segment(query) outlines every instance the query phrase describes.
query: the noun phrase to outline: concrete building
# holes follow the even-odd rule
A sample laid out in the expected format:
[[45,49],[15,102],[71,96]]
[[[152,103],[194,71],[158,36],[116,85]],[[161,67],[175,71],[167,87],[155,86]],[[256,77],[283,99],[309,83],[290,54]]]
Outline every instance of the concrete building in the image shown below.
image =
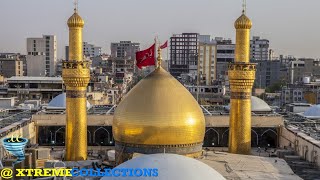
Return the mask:
[[311,82],[306,80],[305,79],[306,82],[302,84],[290,84],[287,86],[282,87],[281,98],[281,105],[285,106],[284,105],[292,103],[307,103],[305,102],[312,104],[320,104],[320,81]]
[[30,76],[53,76],[56,74],[57,52],[57,41],[56,36],[52,35],[43,35],[43,37],[41,38],[27,38],[27,54],[26,58],[27,66],[27,75]]
[[270,86],[274,84],[275,83],[282,81],[286,81],[285,77],[281,77],[280,70],[281,66],[281,62],[279,61],[271,61],[260,60],[254,62],[257,63],[256,79],[255,83],[255,87],[260,88],[265,88]]
[[260,39],[260,37],[258,36],[253,36],[253,38],[250,42],[250,58],[253,62],[254,61],[268,60],[269,56],[269,40],[265,39]]
[[199,37],[200,35],[197,33],[184,33],[180,34],[174,34],[170,39],[170,53],[169,70],[171,74],[175,77],[181,76],[181,74],[197,74],[198,51]]
[[304,69],[304,73],[305,77],[315,77],[320,78],[320,63],[319,59],[317,60],[309,58],[302,58],[298,60],[303,61],[304,61],[305,64]]
[[288,76],[289,78],[287,82],[291,83],[292,84],[300,82],[302,82],[303,78],[305,75],[304,76],[305,63],[306,62],[302,61],[296,60],[298,61],[293,61],[289,62]]
[[101,47],[98,47],[92,44],[86,43],[88,42],[83,42],[83,52],[84,52],[83,54],[87,57],[91,58],[96,57],[101,55]]
[[281,106],[283,106],[287,104],[294,103],[304,103],[307,101],[304,98],[304,88],[302,87],[294,87],[286,86],[282,88],[281,97]]
[[217,72],[216,74],[217,51],[216,44],[213,42],[200,42],[199,44],[199,48],[198,53],[199,51],[198,62],[198,71],[197,75],[199,76],[198,79],[198,80],[200,84],[211,85],[214,80],[216,80]]
[[112,60],[112,65],[113,73],[120,73],[120,74],[116,74],[117,77],[122,76],[121,74],[122,74],[126,72],[136,72],[137,68],[135,65],[136,56],[136,52],[141,50],[140,49],[140,43],[137,43],[129,41],[121,41],[118,43],[111,43],[111,56],[110,60]]
[[0,53],[0,75],[4,76],[5,78],[9,78],[13,76],[23,76],[23,62],[20,58],[20,56],[19,54],[9,53]]
[[0,98],[0,109],[10,109],[14,107],[15,105],[15,97],[10,97],[12,98]]
[[123,58],[135,60],[136,56],[136,52],[139,51],[140,51],[140,43],[137,43],[129,41],[121,41],[118,43],[111,43],[111,58]]
[[317,76],[319,79],[320,75],[320,62],[319,60],[311,59],[298,59],[300,60],[290,61],[288,64],[287,75],[288,73],[288,82],[292,83],[290,84],[302,83],[304,78],[307,77],[312,77],[316,78]]
[[199,103],[199,104],[203,105],[207,104],[208,105],[218,104],[222,105],[225,104],[224,98],[223,96],[225,95],[226,91],[225,86],[221,85],[201,86],[185,85],[185,86],[194,97]]
[[7,92],[7,96],[10,97],[18,97],[18,100],[40,100],[43,102],[47,102],[57,95],[62,93],[64,88],[62,78],[60,77],[12,77],[7,79],[8,88]]
[[105,63],[103,62],[109,61],[107,60],[111,57],[109,55],[103,54],[104,55],[97,56],[93,58],[92,57],[92,62],[91,67],[103,67],[101,66]]
[[233,44],[231,40],[224,39],[221,37],[216,37],[215,39],[217,46],[217,63],[216,68],[217,72],[217,79],[221,79],[225,80],[227,79],[228,71],[228,63],[234,62],[234,56],[235,48],[235,44]]

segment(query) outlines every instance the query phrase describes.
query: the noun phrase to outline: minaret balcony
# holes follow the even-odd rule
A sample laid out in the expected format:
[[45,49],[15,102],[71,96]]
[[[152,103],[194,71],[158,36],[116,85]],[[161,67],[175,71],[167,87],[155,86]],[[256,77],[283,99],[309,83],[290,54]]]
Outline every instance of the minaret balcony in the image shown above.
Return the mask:
[[66,86],[73,87],[86,87],[88,84],[90,80],[90,71],[89,66],[90,68],[90,62],[88,61],[72,61],[68,60],[70,61],[63,61],[62,64],[63,69],[62,74],[63,80],[66,85]]

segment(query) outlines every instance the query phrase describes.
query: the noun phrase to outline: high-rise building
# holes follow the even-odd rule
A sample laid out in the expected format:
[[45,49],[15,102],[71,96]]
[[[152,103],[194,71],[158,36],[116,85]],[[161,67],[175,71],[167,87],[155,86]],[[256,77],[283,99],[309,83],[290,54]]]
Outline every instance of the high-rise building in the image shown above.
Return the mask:
[[253,38],[250,42],[250,59],[253,61],[269,60],[269,40],[265,39],[259,39],[261,38],[257,36],[253,36]]
[[83,42],[83,52],[85,56],[91,58],[96,57],[101,55],[101,47],[98,47],[92,44],[86,43],[88,42]]
[[216,37],[215,39],[217,46],[217,60],[216,69],[217,79],[227,80],[228,70],[228,64],[234,62],[234,58],[235,44],[232,43],[232,40],[228,39],[225,39],[221,37]]
[[199,38],[199,34],[197,33],[183,33],[181,34],[174,34],[170,39],[170,53],[169,70],[171,74],[175,77],[177,77],[181,75],[182,74],[197,74],[198,51]]
[[13,76],[23,76],[23,62],[20,58],[20,56],[19,54],[9,53],[0,53],[0,75],[4,76],[5,78],[9,78]]
[[[113,66],[113,73],[115,73],[116,78],[116,82],[124,82],[123,81],[123,77],[125,77],[125,73],[130,72],[136,72],[136,68],[135,64],[136,54],[137,51],[140,51],[140,43],[137,43],[129,41],[121,41],[118,43],[111,43],[111,58]],[[118,81],[118,79],[122,79],[120,80]]]
[[136,56],[136,52],[140,50],[140,43],[137,43],[129,41],[121,41],[118,43],[111,43],[111,58],[123,58],[135,60]]
[[250,30],[252,26],[251,20],[245,15],[244,9],[242,15],[238,18],[234,24],[236,31],[236,38],[235,59],[234,63],[230,64],[228,73],[230,85],[231,93],[230,104],[231,110],[230,108],[229,147],[229,152],[237,154],[251,154],[251,104],[252,88],[254,83],[255,77],[255,71],[256,69],[255,64],[250,63]]
[[199,51],[198,62],[198,80],[200,84],[211,85],[214,79],[215,81],[216,77],[216,60],[217,62],[216,55],[217,51],[216,48],[216,44],[217,43],[208,41],[206,42],[200,42],[199,44],[199,48],[198,53]]
[[79,15],[76,7],[74,14],[69,18],[67,23],[69,28],[69,60],[63,62],[63,69],[62,74],[63,80],[66,86],[66,136],[65,140],[66,148],[66,154],[65,156],[67,161],[81,161],[87,159],[87,96],[86,98],[87,87],[90,80],[90,75],[89,62],[83,60],[83,49],[82,32],[84,25],[84,21]]
[[56,69],[57,57],[57,41],[56,36],[52,35],[43,35],[43,37],[41,38],[27,38],[27,54],[26,58],[27,66],[27,75],[30,76],[54,76],[56,72],[55,69]]
[[232,40],[228,39],[225,39],[221,37],[216,37],[214,41],[216,42],[217,46],[217,62],[225,62],[229,63],[234,62],[234,58],[235,44],[232,43]]
[[257,88],[265,88],[270,86],[278,82],[284,81],[286,77],[282,77],[281,70],[281,63],[279,60],[269,61],[262,60],[260,61],[256,61],[254,62],[258,64],[257,65],[256,77],[255,86]]

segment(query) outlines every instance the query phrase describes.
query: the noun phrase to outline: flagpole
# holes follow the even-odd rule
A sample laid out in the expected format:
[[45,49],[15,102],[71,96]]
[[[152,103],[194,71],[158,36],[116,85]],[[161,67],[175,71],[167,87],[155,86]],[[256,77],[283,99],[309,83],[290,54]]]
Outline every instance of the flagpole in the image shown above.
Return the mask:
[[[168,48],[169,50],[169,46],[168,44],[167,51],[167,70],[169,73],[169,51]],[[168,43],[168,42],[167,41],[167,43]]]
[[154,57],[155,61],[155,70],[157,67],[156,68],[157,64],[157,56],[156,58],[157,50],[157,36],[156,34],[154,41],[155,39],[155,46],[154,53],[155,59]]

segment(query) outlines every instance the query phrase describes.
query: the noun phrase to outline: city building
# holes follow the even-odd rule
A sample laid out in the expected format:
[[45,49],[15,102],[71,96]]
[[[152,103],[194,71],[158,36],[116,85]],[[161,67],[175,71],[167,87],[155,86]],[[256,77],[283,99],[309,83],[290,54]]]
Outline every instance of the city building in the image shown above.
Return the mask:
[[231,40],[227,39],[223,39],[222,37],[216,37],[215,39],[217,46],[217,60],[216,69],[217,79],[226,80],[227,80],[228,70],[228,64],[234,62],[235,44],[233,44]]
[[133,73],[136,72],[137,68],[135,65],[136,57],[136,52],[141,50],[140,49],[140,43],[137,43],[129,41],[121,41],[118,43],[111,43],[111,52],[110,59],[112,62],[112,70],[116,77],[123,77],[125,73],[129,72]]
[[105,62],[109,60],[110,56],[106,54],[102,54],[104,55],[97,56],[92,58],[92,62],[91,67],[95,68],[98,67],[102,67],[104,63]]
[[1,75],[6,78],[9,78],[13,76],[23,76],[23,62],[20,58],[20,54],[8,53],[0,53],[0,75]]
[[254,62],[257,63],[256,69],[257,67],[256,76],[255,87],[257,88],[264,89],[276,83],[282,82],[286,82],[286,76],[282,76],[281,71],[281,63],[279,60],[269,61],[262,60],[258,60]]
[[269,60],[269,40],[265,39],[260,39],[260,37],[258,36],[253,36],[252,40],[250,42],[250,59],[253,61]]
[[228,39],[225,39],[221,37],[216,37],[214,41],[216,42],[217,46],[217,62],[224,62],[229,63],[234,62],[235,44],[232,43],[232,40]]
[[300,60],[290,61],[288,64],[287,72],[288,76],[289,79],[287,81],[292,84],[302,83],[304,78],[306,77],[310,77],[319,78],[320,76],[320,62],[319,60],[311,59],[298,59]]
[[27,54],[26,58],[27,68],[27,75],[30,76],[53,76],[56,74],[57,52],[57,41],[56,36],[52,35],[43,35],[43,37],[41,38],[27,38]]
[[284,106],[288,104],[295,103],[305,103],[316,104],[320,104],[320,81],[318,80],[312,82],[310,81],[310,77],[305,77],[307,78],[304,78],[305,83],[295,84],[289,84],[286,86],[282,87],[281,96],[281,105]]
[[197,33],[184,33],[180,34],[175,34],[171,37],[170,38],[170,53],[169,68],[169,72],[175,77],[181,76],[181,74],[197,74],[198,50],[199,40],[199,36],[201,36]]
[[111,43],[111,58],[123,58],[128,59],[135,60],[136,56],[136,52],[139,51],[140,51],[140,43],[137,43],[129,41],[121,41],[118,43]]
[[301,86],[292,86],[288,85],[290,86],[285,86],[282,88],[281,97],[281,105],[283,106],[287,104],[296,103],[305,103],[307,102],[304,97],[304,91],[305,91],[303,87]]
[[298,60],[296,61],[290,61],[289,64],[288,72],[287,73],[289,74],[288,78],[289,78],[287,82],[289,82],[291,84],[298,83],[303,81],[303,77],[305,77],[306,76],[304,72],[305,66],[305,62],[303,61]]
[[318,58],[317,60],[310,58],[301,58],[298,60],[303,61],[304,61],[304,73],[305,77],[307,77],[320,78],[320,61]]
[[63,82],[61,77],[33,77],[25,76],[23,77],[13,77],[6,79],[7,83],[7,92],[5,96],[10,97],[17,97],[19,101],[30,100],[40,100],[44,103],[48,102],[54,97],[62,93],[64,89]]
[[223,105],[225,104],[224,94],[225,96],[226,92],[225,86],[221,85],[213,85],[207,86],[209,85],[204,86],[198,85],[200,86],[186,85],[185,86],[198,102],[199,104],[204,105],[212,105],[216,104]]
[[92,44],[86,43],[88,42],[83,42],[83,52],[84,50],[83,54],[87,57],[91,58],[99,56],[102,54],[101,51],[101,47],[98,47]]
[[201,42],[200,40],[199,46],[198,53],[199,51],[198,60],[198,72],[197,74],[199,83],[198,81],[198,83],[207,85],[211,85],[214,80],[216,80],[217,72],[216,74],[217,52],[217,47],[215,43],[213,42]]

